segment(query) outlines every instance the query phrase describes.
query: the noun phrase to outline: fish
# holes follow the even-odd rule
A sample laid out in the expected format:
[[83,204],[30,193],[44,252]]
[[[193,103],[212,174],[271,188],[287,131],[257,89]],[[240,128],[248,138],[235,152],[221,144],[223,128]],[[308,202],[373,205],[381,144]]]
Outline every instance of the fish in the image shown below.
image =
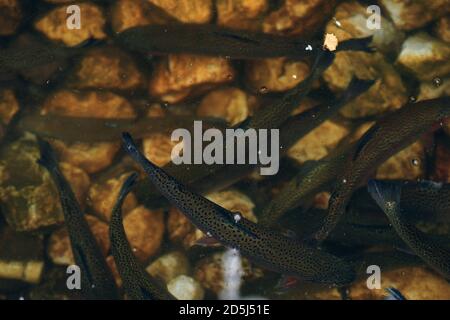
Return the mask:
[[390,294],[383,300],[407,300],[400,291],[392,287],[389,287],[385,289],[388,294]]
[[83,215],[84,215],[69,184],[60,171],[57,160],[49,143],[41,139],[37,139],[40,151],[40,158],[36,161],[47,170],[50,174],[57,187],[64,215],[65,223],[69,234],[72,251],[77,265],[81,271],[81,290],[90,299],[99,299],[103,300],[118,299],[119,297],[117,288],[110,270],[107,265],[105,260],[96,240],[91,231]]
[[306,245],[301,242],[249,221],[239,213],[233,213],[223,208],[194,192],[148,160],[138,149],[129,133],[123,133],[123,142],[125,151],[142,167],[159,191],[195,225],[206,234],[210,235],[224,245],[239,250],[242,255],[247,257],[255,263],[274,271],[290,276],[298,277],[304,280],[340,286],[352,282],[355,276],[352,268],[343,260],[324,251]]
[[269,226],[275,225],[286,212],[311,199],[314,195],[323,190],[329,185],[333,183],[345,165],[348,153],[353,148],[350,146],[331,154],[322,160],[314,161],[309,161],[303,165],[301,169],[280,191],[275,198],[270,201],[263,210],[259,218],[259,223]]
[[314,235],[313,240],[320,242],[324,240],[345,213],[347,205],[356,189],[365,183],[373,171],[381,164],[395,154],[414,142],[427,132],[439,128],[439,124],[446,118],[450,116],[450,96],[410,103],[397,110],[383,117],[360,138],[355,149],[342,172],[338,178],[329,202],[329,213],[321,229]]
[[113,256],[119,273],[123,282],[123,287],[128,298],[132,300],[177,300],[174,296],[168,292],[166,288],[155,279],[150,276],[139,263],[134,255],[129,243],[124,229],[122,217],[122,207],[125,197],[128,195],[138,176],[135,172],[126,179],[121,188],[115,205],[113,209],[109,226],[110,230],[111,251]]
[[[414,181],[406,180],[397,180],[397,182],[402,184],[401,203],[401,207],[404,213],[404,218],[413,223],[421,222],[450,223],[450,184],[446,183],[438,182],[427,180]],[[367,191],[367,188],[360,188],[352,198],[350,207],[352,211],[359,215],[369,211],[376,212],[379,208]],[[384,213],[381,217],[386,219]]]
[[[323,43],[304,41],[295,37],[281,36],[255,32],[225,28],[221,26],[210,24],[191,24],[187,23],[181,24],[172,23],[163,25],[157,24],[130,28],[115,35],[115,41],[121,46],[130,50],[146,54],[157,54],[161,55],[185,53],[212,56],[219,56],[234,59],[256,59],[282,57],[293,59],[301,59],[315,56],[318,52],[323,51]],[[342,42],[336,50],[352,50],[370,52],[374,51],[370,46],[372,38],[368,37],[361,39],[354,39]]]
[[415,225],[408,222],[404,219],[400,202],[402,188],[401,184],[394,182],[384,182],[371,179],[368,183],[368,190],[370,194],[386,215],[399,236],[415,254],[425,261],[428,265],[447,279],[450,279],[450,250],[438,242],[428,235],[418,229]]
[[28,70],[41,66],[47,65],[58,61],[62,61],[66,59],[71,58],[82,53],[85,49],[96,45],[100,41],[87,41],[75,47],[68,47],[52,43],[43,39],[32,37],[24,37],[24,43],[15,45],[4,49],[0,49],[0,73],[16,73]]
[[[309,132],[337,113],[343,106],[363,93],[374,83],[374,82],[353,78],[348,87],[337,100],[330,103],[322,104],[288,119],[280,128],[280,154],[284,155],[290,147]],[[177,165],[170,163],[163,168],[170,174],[173,175],[182,182],[193,187],[195,191],[202,194],[227,187],[253,171],[258,165],[243,165],[235,166],[214,164],[216,165]],[[155,195],[156,191],[148,180],[143,180],[137,184],[140,186],[136,188],[135,195],[148,206],[161,203],[159,195]],[[281,110],[282,103],[272,109],[275,114]],[[296,106],[298,101],[289,103],[289,109],[285,112],[290,113],[290,106]],[[266,118],[267,124],[272,122],[271,117]]]
[[157,118],[152,118],[146,117],[138,119],[110,118],[96,118],[76,117],[46,114],[46,115],[29,114],[20,118],[17,125],[17,129],[23,131],[29,131],[42,137],[49,138],[60,139],[69,142],[87,142],[91,143],[95,142],[116,141],[120,140],[121,132],[126,131],[132,132],[136,137],[143,138],[147,137],[155,133],[165,133],[169,134],[174,130],[180,127],[187,128],[192,128],[194,120],[202,121],[205,128],[219,128],[221,129],[225,127],[225,121],[213,118],[197,118],[186,116],[180,116],[172,115],[167,117]]

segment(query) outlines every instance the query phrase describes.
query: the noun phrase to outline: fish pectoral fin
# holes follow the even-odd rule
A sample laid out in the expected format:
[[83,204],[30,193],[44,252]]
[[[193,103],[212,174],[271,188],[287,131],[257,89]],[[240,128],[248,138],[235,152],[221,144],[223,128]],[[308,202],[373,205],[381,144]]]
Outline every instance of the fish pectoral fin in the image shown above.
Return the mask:
[[368,183],[368,191],[371,196],[384,212],[388,211],[388,206],[392,205],[396,206],[400,206],[401,190],[401,184],[394,182],[385,182],[377,180],[370,180]]
[[280,279],[277,283],[275,287],[275,290],[278,292],[285,292],[291,289],[292,289],[296,288],[299,283],[299,279],[295,277],[291,276],[282,275]]
[[218,247],[222,246],[222,244],[212,236],[204,235],[206,236],[204,236],[196,241],[194,245],[204,247]]

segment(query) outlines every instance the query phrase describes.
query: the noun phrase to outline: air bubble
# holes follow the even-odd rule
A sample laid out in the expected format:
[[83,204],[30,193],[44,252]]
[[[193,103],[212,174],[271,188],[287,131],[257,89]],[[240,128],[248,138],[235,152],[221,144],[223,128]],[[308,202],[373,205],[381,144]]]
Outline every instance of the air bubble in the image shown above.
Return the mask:
[[417,159],[412,159],[412,161],[411,162],[413,166],[418,166],[420,163],[421,162]]
[[437,77],[435,77],[432,82],[434,83],[432,84],[436,87],[440,87],[441,86],[443,81],[442,80],[441,78]]
[[242,216],[238,213],[234,214],[234,218],[233,216],[235,222],[237,223],[238,222],[242,219]]

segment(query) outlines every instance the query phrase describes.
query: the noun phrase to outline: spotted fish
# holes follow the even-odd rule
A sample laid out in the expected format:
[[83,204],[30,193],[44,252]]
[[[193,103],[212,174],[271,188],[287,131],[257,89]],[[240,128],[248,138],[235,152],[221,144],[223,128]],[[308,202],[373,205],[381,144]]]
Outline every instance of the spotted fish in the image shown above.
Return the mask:
[[322,228],[314,235],[314,239],[318,241],[323,241],[337,224],[341,216],[345,213],[347,205],[354,191],[366,182],[372,172],[381,164],[395,154],[414,142],[429,130],[439,127],[439,123],[444,119],[450,116],[450,97],[444,97],[436,99],[428,100],[415,103],[410,103],[381,119],[361,137],[354,151],[338,179],[329,203],[329,213]]
[[137,177],[137,174],[132,174],[125,181],[121,189],[116,203],[113,210],[110,222],[110,230],[111,250],[118,270],[123,282],[123,287],[129,299],[136,300],[173,300],[175,299],[167,290],[164,286],[150,276],[140,265],[133,253],[129,243],[123,226],[121,209],[125,198],[130,191]]
[[373,198],[385,213],[394,228],[400,237],[416,255],[423,259],[427,264],[446,278],[450,280],[450,251],[432,238],[418,229],[412,224],[405,220],[401,211],[400,202],[402,184],[393,182],[383,182],[374,180],[370,180],[368,184],[368,191]]
[[59,168],[58,163],[48,142],[39,139],[40,157],[37,162],[47,169],[55,183],[59,192],[60,199],[64,214],[65,223],[68,230],[72,249],[75,260],[81,271],[81,289],[89,298],[96,299],[119,299],[118,292],[115,283],[101,251],[85,219],[78,203],[70,186],[62,174]]
[[343,260],[324,251],[306,245],[298,241],[275,232],[270,229],[258,225],[246,219],[239,214],[230,212],[192,191],[145,158],[137,148],[130,134],[124,133],[123,138],[125,149],[133,159],[141,165],[151,180],[162,194],[194,223],[198,228],[224,245],[238,249],[242,254],[261,266],[284,274],[288,276],[294,276],[305,280],[336,285],[343,285],[352,281],[355,275],[353,269]]

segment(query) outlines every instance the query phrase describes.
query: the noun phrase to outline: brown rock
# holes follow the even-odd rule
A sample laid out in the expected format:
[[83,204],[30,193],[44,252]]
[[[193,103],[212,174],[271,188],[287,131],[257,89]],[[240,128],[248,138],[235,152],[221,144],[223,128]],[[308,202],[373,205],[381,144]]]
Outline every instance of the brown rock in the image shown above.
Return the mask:
[[111,23],[112,27],[115,32],[121,32],[132,27],[141,26],[152,24],[163,24],[171,22],[172,17],[162,10],[154,10],[159,7],[156,7],[146,0],[117,0],[111,8]]
[[[0,200],[4,209],[3,213],[9,225],[16,231],[31,231],[55,225],[63,222],[62,210],[57,189],[47,170],[38,165],[36,161],[39,157],[39,152],[35,136],[28,134],[5,146],[0,154]],[[81,205],[85,204],[85,194],[90,183],[89,178],[84,171],[67,163],[60,163],[61,170],[68,181]]]
[[128,213],[124,218],[123,223],[128,240],[133,251],[138,259],[143,262],[147,261],[151,257],[155,255],[159,249],[161,244],[164,232],[164,216],[162,211],[150,211],[143,206],[139,206]]
[[301,164],[309,160],[318,160],[328,155],[338,144],[345,137],[350,133],[349,129],[345,126],[328,120],[295,143],[288,151],[287,156],[300,164]]
[[404,30],[411,30],[423,27],[424,26],[431,21],[449,12],[448,0],[414,0],[410,1],[400,0],[378,0],[390,17],[391,19],[398,28]]
[[71,29],[67,28],[67,20],[69,16],[66,11],[68,6],[60,6],[52,10],[43,17],[38,20],[35,24],[36,29],[46,35],[49,39],[62,42],[68,46],[76,46],[90,39],[103,39],[107,37],[103,30],[106,22],[102,9],[98,6],[88,2],[76,4],[79,6],[81,14],[81,29]]
[[437,77],[444,77],[450,73],[450,44],[432,37],[425,32],[421,32],[408,37],[403,44],[401,52],[397,59],[397,64],[420,80],[430,81]]
[[447,17],[443,17],[437,21],[435,28],[435,36],[445,42],[450,43],[450,15],[445,16]]
[[229,61],[224,58],[200,56],[184,54],[178,55],[170,55],[162,59],[156,67],[150,80],[149,89],[151,95],[157,97],[161,100],[171,103],[175,103],[180,101],[187,97],[201,93],[212,87],[232,81],[234,79],[235,73]]
[[448,95],[450,95],[450,77],[442,78],[438,77],[430,81],[421,82],[419,95],[417,100],[425,100],[437,98]]
[[243,121],[252,114],[252,112],[256,104],[256,98],[237,88],[229,87],[212,91],[203,98],[197,110],[197,116],[202,117],[212,117],[221,118],[227,121],[230,126],[235,125]]
[[20,2],[19,0],[0,0],[0,36],[8,36],[14,34],[20,24],[22,17],[22,12]]
[[133,90],[143,88],[145,79],[143,75],[138,69],[132,58],[124,52],[118,49],[109,47],[92,49],[82,59],[77,66],[70,82],[70,86],[79,89],[101,88],[102,89]]
[[[348,118],[357,118],[377,115],[392,110],[400,108],[408,99],[406,90],[398,73],[379,52],[375,53],[351,52],[337,52],[335,62],[324,72],[324,79],[333,91],[343,91],[348,85],[353,77],[376,80],[375,84],[367,91],[341,109],[341,114]],[[367,18],[365,8],[356,2],[352,1],[344,3],[338,7],[335,14],[337,20],[329,22],[326,28],[326,32],[335,34],[340,42],[354,38],[359,38],[374,35],[374,44],[382,51],[396,51],[404,36],[398,33],[386,20],[382,18],[383,30],[375,32],[367,29],[365,25]]]
[[300,61],[290,61],[283,58],[276,58],[272,59],[262,59],[248,62],[246,66],[246,80],[255,92],[264,93],[273,91],[277,92],[281,91],[285,91],[294,87],[308,76],[310,69],[307,63]]
[[175,251],[166,254],[160,257],[149,265],[146,270],[149,274],[155,277],[162,279],[166,283],[170,282],[173,279],[180,275],[188,274],[189,268],[189,262],[185,254],[180,251]]
[[[93,184],[89,190],[89,198],[91,206],[100,217],[103,221],[109,221],[112,213],[113,208],[117,200],[118,195],[122,186],[124,182],[131,173],[124,173],[118,177],[109,179],[103,182]],[[125,216],[126,214],[137,206],[137,201],[135,196],[131,191],[125,199],[122,207],[122,211]]]
[[171,141],[170,135],[164,134],[155,133],[143,139],[143,153],[147,158],[158,166],[163,166],[170,162],[171,162],[171,155],[173,147],[179,143],[175,141]]
[[213,5],[211,0],[148,0],[148,1],[161,8],[174,17],[182,22],[187,23],[206,23],[210,21],[212,17],[212,13]]
[[269,14],[264,20],[263,27],[264,32],[280,34],[299,35],[308,37],[314,34],[319,28],[331,15],[336,4],[336,0],[284,0],[283,5],[277,10]]
[[173,296],[179,300],[202,300],[204,296],[204,291],[200,284],[194,279],[185,275],[180,275],[170,281],[167,285],[168,290]]
[[251,30],[257,30],[261,28],[261,15],[267,10],[268,6],[267,0],[216,0],[217,16],[217,24],[220,25],[232,28]]
[[[73,253],[71,247],[69,235],[66,227],[62,227],[52,233],[49,239],[47,250],[48,255],[54,264],[61,265],[71,265],[75,264]],[[94,236],[97,241],[102,252],[106,258],[108,252],[110,247],[109,232],[109,226],[105,223],[90,215],[84,215]]]
[[[134,118],[135,112],[130,103],[121,96],[108,92],[96,92],[92,91],[84,92],[79,92],[63,90],[55,93],[46,100],[41,110],[41,114],[53,114],[78,117],[117,118]],[[120,143],[103,142],[95,143],[83,143],[79,142],[69,143],[57,140],[51,142],[58,153],[61,161],[68,162],[83,169],[89,173],[94,173],[110,165],[116,152],[120,149]]]
[[9,89],[3,89],[5,90],[0,90],[0,123],[7,126],[14,116],[19,110],[19,104],[13,91]]
[[[450,299],[450,285],[441,277],[432,272],[427,269],[418,267],[411,267],[407,268],[402,268],[390,271],[383,272],[381,279],[381,288],[393,287],[400,291],[408,300],[446,300]],[[352,285],[349,290],[349,298],[357,300],[383,300],[387,295],[383,289],[368,290],[366,282],[366,278]]]

